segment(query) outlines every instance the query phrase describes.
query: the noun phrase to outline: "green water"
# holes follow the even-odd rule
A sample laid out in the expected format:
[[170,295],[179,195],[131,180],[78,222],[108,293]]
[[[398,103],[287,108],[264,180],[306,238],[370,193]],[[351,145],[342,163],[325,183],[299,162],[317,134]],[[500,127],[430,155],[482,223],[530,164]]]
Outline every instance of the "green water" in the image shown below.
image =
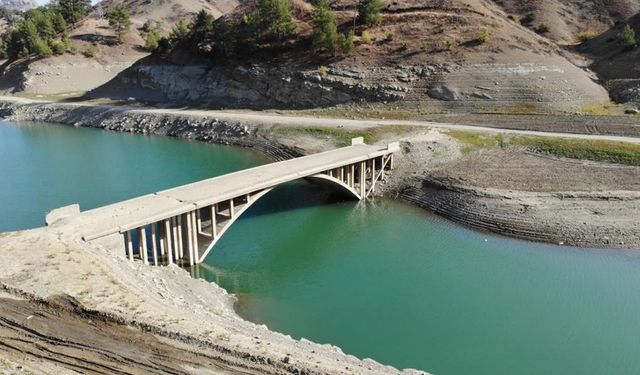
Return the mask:
[[[249,319],[291,335],[340,346],[348,353],[400,367],[414,367],[441,374],[640,374],[640,252],[628,251],[585,250],[527,243],[470,231],[411,207],[383,199],[365,204],[341,201],[319,186],[297,183],[278,188],[253,206],[224,236],[199,271],[205,277],[240,295],[239,312]],[[263,158],[246,150],[152,137],[135,136],[49,125],[15,126],[0,122],[0,204],[2,208],[0,231],[40,225],[45,210],[79,201],[84,209],[265,162]]]

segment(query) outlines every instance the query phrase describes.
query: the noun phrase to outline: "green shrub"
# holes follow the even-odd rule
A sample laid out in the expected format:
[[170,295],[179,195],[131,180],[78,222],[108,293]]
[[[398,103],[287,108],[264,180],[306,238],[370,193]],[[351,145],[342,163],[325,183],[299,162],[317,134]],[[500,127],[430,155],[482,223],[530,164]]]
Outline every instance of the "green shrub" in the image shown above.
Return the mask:
[[34,53],[39,57],[47,57],[52,55],[53,53],[52,49],[51,49],[46,41],[42,39],[36,39],[34,42],[33,47]]
[[585,42],[590,40],[598,36],[598,33],[592,30],[587,30],[580,32],[578,35],[578,40],[581,42]]
[[366,44],[368,44],[372,42],[372,40],[371,33],[370,35],[367,31],[363,31],[360,39],[361,43]]
[[618,43],[625,47],[631,47],[635,46],[636,42],[636,34],[634,30],[631,26],[627,24],[617,35],[617,37]]
[[390,32],[386,35],[386,41],[393,41],[394,39],[394,33]]
[[145,38],[145,49],[152,52],[158,49],[160,37],[156,31],[152,29],[147,34]]
[[340,47],[340,50],[344,53],[348,54],[354,51],[355,47],[354,38],[353,32],[351,30],[349,33],[345,34],[340,34],[338,39]]
[[447,50],[451,50],[458,45],[456,41],[452,39],[448,39],[446,42],[446,48]]
[[480,44],[484,44],[488,42],[490,38],[490,33],[488,29],[485,28],[481,30],[478,36],[477,40]]
[[84,56],[90,58],[92,58],[96,56],[97,54],[97,45],[94,43],[90,45],[87,48],[83,53]]
[[326,66],[320,66],[318,69],[319,73],[323,76],[324,76],[328,75],[329,71],[329,68]]
[[429,49],[429,45],[426,41],[422,41],[420,44],[420,50],[425,51]]
[[549,24],[543,23],[536,28],[536,32],[539,34],[544,34],[549,32],[550,30]]
[[54,55],[61,55],[65,53],[67,49],[65,45],[62,41],[52,41],[50,44],[51,49]]

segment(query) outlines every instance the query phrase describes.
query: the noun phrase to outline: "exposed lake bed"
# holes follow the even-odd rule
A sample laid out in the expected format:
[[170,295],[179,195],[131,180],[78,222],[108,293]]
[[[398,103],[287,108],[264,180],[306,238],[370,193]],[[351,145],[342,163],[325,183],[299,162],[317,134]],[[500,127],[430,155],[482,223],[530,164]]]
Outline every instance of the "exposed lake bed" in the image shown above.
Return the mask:
[[[371,357],[397,367],[415,367],[440,373],[528,373],[561,369],[631,373],[639,367],[629,350],[636,346],[632,324],[640,299],[628,285],[635,285],[636,253],[577,249],[521,242],[470,231],[406,205],[384,199],[362,204],[339,201],[314,185],[296,184],[273,191],[229,231],[207,262],[214,266],[216,281],[228,290],[242,294],[241,314],[276,330],[321,342],[331,342],[360,357]],[[122,176],[110,176],[113,180],[124,179],[122,195],[109,197],[103,194],[118,190],[97,180],[92,188],[84,187],[70,196],[83,203],[82,192],[99,198],[92,204],[84,200],[83,209],[211,175],[213,165],[249,166],[266,160],[246,150],[229,151],[228,163],[219,163],[222,154],[208,154],[220,146],[145,137],[130,137],[125,135],[45,125],[34,127],[35,135],[20,134],[33,164],[45,171],[57,163],[79,162],[91,167],[85,171],[74,167],[78,177],[64,176],[66,181],[101,172],[94,162],[102,161],[106,172],[115,163]],[[197,293],[184,294],[179,287],[154,280],[160,278],[205,293],[210,284],[178,276],[179,270],[149,270],[101,255],[97,248],[88,252],[123,272],[116,272],[125,290],[85,290],[82,280],[99,278],[88,269],[77,274],[77,285],[53,274],[61,272],[52,267],[36,281],[24,277],[48,263],[73,264],[82,248],[77,243],[66,244],[76,251],[60,250],[63,256],[36,260],[39,251],[50,251],[55,234],[49,232],[42,241],[33,230],[24,235],[42,246],[27,259],[14,258],[1,282],[19,286],[34,293],[66,292],[79,298],[87,307],[114,312],[138,321],[171,322],[181,310],[150,314],[144,303],[134,303],[145,291],[130,289],[135,277],[121,275],[125,271],[148,275],[149,287],[166,294],[169,287],[175,306],[203,306]],[[96,137],[95,141],[84,139],[73,141],[83,146],[81,156],[64,161],[52,159],[44,146],[53,146],[56,135],[36,133],[57,128],[73,137]],[[619,316],[610,329],[621,339],[603,354],[598,337],[611,334],[596,328],[611,315]],[[98,145],[106,149],[112,136],[114,143],[123,142],[120,162],[108,159]],[[6,186],[12,202],[20,202],[13,194],[24,192],[26,197],[38,196],[57,185],[52,183],[40,192]],[[0,239],[2,250],[19,251],[15,241],[22,235],[12,233]],[[175,169],[186,170],[176,181],[167,164],[189,154]],[[209,340],[237,342],[237,337],[220,332],[208,334]],[[127,305],[107,296],[132,292]],[[194,321],[185,332],[206,336]],[[42,221],[42,212],[29,218],[35,227]],[[30,170],[32,181],[42,181],[37,170]],[[127,160],[140,160],[139,164],[125,166]],[[15,174],[20,165],[8,163]],[[247,349],[257,345],[249,341],[244,344]],[[13,151],[6,156],[25,157]],[[536,322],[537,330],[530,330],[531,322]],[[578,346],[571,352],[558,350]],[[287,361],[297,364],[295,355]],[[27,224],[2,230],[24,228]],[[313,244],[304,239],[313,235]],[[555,359],[540,362],[541,357]],[[66,197],[58,202],[70,203]]]

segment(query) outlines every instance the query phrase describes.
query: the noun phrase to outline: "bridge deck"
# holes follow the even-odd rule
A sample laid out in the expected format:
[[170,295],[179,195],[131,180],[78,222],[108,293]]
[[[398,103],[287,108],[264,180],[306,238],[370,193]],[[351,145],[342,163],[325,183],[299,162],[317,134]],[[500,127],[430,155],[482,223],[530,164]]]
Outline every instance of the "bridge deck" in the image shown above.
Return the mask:
[[132,229],[156,221],[178,215],[219,202],[275,186],[283,183],[317,174],[325,171],[390,153],[387,147],[362,144],[356,144],[351,146],[298,158],[264,165],[166,190],[86,211],[61,220],[55,225],[63,225],[79,236],[89,240]]

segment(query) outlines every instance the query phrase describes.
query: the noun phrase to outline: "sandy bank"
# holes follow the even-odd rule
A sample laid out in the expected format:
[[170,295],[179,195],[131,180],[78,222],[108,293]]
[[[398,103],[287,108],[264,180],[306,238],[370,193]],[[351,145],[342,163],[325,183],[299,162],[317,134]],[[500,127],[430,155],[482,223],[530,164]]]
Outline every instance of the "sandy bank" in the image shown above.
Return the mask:
[[[400,371],[371,360],[360,360],[331,345],[321,345],[305,340],[296,340],[241,319],[233,310],[234,297],[215,284],[190,277],[188,273],[176,266],[153,267],[127,261],[98,246],[71,239],[49,227],[26,231],[0,234],[0,250],[4,260],[0,266],[0,288],[14,296],[30,300],[59,300],[62,294],[63,305],[72,309],[65,313],[47,310],[33,321],[20,314],[6,305],[0,308],[0,331],[11,332],[14,349],[1,348],[12,343],[4,340],[0,348],[0,357],[13,362],[21,360],[20,345],[31,348],[30,360],[51,362],[55,356],[34,353],[48,346],[74,356],[92,372],[105,371],[95,363],[105,360],[102,356],[119,358],[112,371],[122,366],[144,373],[153,365],[160,373],[196,373],[209,362],[233,372],[275,374],[324,374],[392,374]],[[35,337],[24,334],[23,330],[43,320],[67,326],[60,330],[53,327],[43,330]],[[124,339],[136,336],[135,340],[117,346],[118,336],[111,333],[123,331],[122,324],[138,328],[144,333],[124,335]],[[85,329],[95,329],[95,323],[87,323],[87,319],[100,325],[90,340],[81,338]],[[138,351],[138,356],[124,353],[127,345]],[[136,364],[126,363],[126,357],[139,360]],[[76,368],[70,365],[58,362],[57,366]],[[173,361],[172,357],[181,354],[181,361]],[[45,346],[37,346],[40,340],[48,341]],[[168,371],[171,366],[176,366],[177,372]],[[72,346],[73,341],[85,347]],[[34,307],[22,306],[22,310]]]

